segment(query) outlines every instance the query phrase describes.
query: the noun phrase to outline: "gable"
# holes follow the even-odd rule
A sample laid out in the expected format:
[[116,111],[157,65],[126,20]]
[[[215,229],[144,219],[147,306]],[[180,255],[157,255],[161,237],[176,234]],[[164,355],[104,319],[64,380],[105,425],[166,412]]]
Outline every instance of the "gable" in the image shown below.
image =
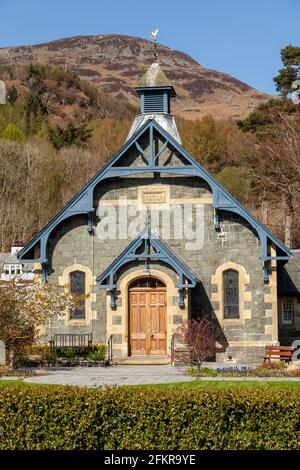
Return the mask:
[[[272,242],[277,249],[276,259],[288,259],[290,253],[287,247],[279,240],[241,204],[211,175],[192,157],[187,153],[183,147],[154,120],[149,119],[124,145],[119,151],[82,189],[18,254],[19,259],[28,262],[40,262],[45,267],[47,263],[47,242],[50,234],[57,225],[67,218],[80,214],[86,214],[87,228],[89,232],[93,231],[94,208],[93,203],[95,187],[108,178],[119,178],[124,176],[154,174],[180,175],[195,176],[205,181],[211,190],[213,197],[212,207],[215,211],[215,229],[220,230],[220,211],[227,211],[236,213],[248,222],[256,232],[260,241],[265,281],[268,276],[268,263],[272,258],[269,252],[269,246]],[[35,247],[39,248],[39,257],[34,256]]]

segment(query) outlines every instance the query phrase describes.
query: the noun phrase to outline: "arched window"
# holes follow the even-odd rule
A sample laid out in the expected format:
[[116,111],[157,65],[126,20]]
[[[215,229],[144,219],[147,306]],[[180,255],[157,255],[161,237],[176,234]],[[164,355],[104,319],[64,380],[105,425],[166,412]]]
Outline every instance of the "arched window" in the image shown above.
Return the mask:
[[294,309],[293,300],[288,298],[284,298],[282,304],[282,324],[291,324],[293,323],[293,319]]
[[131,283],[130,286],[131,290],[133,288],[164,288],[165,286],[165,284],[161,281],[158,279],[154,278],[150,278],[146,277],[147,278],[142,277],[144,278],[139,278]]
[[86,286],[85,288],[86,280],[86,274],[82,271],[77,270],[73,271],[69,274],[70,280],[70,292],[75,295],[78,296],[78,300],[76,306],[70,310],[70,319],[85,319],[85,304]]
[[224,299],[223,297],[224,303],[224,319],[237,319],[240,317],[239,308],[239,271],[232,269],[228,269],[223,272],[223,291]]

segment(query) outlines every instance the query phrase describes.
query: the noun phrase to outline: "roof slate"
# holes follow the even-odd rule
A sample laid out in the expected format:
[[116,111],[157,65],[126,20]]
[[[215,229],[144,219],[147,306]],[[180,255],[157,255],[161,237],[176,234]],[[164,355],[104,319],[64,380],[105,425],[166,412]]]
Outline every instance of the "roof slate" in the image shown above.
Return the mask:
[[147,71],[139,81],[138,84],[139,87],[152,87],[171,86],[171,85],[168,79],[165,74],[161,69],[158,63],[154,61],[151,65]]

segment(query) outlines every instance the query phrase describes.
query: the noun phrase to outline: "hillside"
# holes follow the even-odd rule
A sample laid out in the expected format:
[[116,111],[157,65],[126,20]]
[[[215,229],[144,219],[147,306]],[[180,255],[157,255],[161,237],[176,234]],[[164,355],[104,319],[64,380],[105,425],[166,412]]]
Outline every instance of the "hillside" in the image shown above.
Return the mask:
[[19,122],[29,110],[35,114],[39,114],[40,119],[44,117],[50,127],[57,126],[63,127],[68,123],[76,125],[96,119],[103,119],[109,117],[117,119],[133,119],[135,111],[127,100],[121,100],[107,94],[85,80],[80,80],[72,71],[65,71],[61,68],[45,65],[0,65],[0,79],[5,81],[8,105],[1,108],[0,119],[0,129],[1,127],[1,118],[8,114],[14,124],[20,127],[25,127]]
[[[48,43],[29,46],[0,48],[0,64],[21,64],[40,63],[61,66],[70,71],[74,71],[80,77],[93,83],[106,94],[119,98],[124,98],[137,106],[138,100],[132,88],[153,60],[151,42],[144,39],[129,36],[113,35],[101,35],[97,36],[81,36],[53,41]],[[176,90],[178,96],[173,105],[173,112],[178,113],[184,117],[191,119],[200,118],[209,113],[215,118],[220,119],[231,117],[238,118],[244,117],[269,96],[226,74],[203,67],[187,54],[159,45],[159,60],[162,68],[166,73]]]

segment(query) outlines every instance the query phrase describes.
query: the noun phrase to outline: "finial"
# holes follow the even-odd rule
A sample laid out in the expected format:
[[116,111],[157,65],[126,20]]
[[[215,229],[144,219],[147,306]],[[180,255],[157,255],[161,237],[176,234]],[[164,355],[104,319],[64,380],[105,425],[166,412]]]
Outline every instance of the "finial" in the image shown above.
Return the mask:
[[148,232],[151,228],[151,212],[149,206],[146,207],[145,215],[145,219],[144,221],[145,227],[147,230]]
[[153,53],[155,62],[157,62],[158,58],[158,50],[157,39],[157,35],[159,31],[157,28],[156,30],[151,32],[151,34],[153,41]]

